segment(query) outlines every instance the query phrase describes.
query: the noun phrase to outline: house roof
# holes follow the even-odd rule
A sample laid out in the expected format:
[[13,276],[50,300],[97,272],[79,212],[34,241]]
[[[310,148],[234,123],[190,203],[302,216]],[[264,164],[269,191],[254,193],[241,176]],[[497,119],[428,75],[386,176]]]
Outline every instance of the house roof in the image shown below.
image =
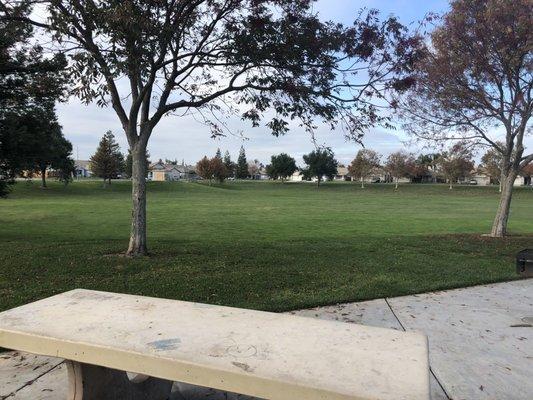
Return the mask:
[[341,176],[349,175],[349,172],[347,167],[337,167],[337,175],[343,175]]
[[162,171],[169,172],[174,170],[183,173],[188,172],[192,172],[196,171],[194,166],[184,164],[180,165],[173,164],[169,163],[165,163],[160,160],[159,162],[150,165],[149,170],[152,171]]

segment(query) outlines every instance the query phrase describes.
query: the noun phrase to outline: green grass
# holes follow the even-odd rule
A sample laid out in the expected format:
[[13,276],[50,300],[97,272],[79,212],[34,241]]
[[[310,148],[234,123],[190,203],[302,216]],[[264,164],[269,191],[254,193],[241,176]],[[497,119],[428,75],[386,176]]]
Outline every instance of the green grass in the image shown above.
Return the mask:
[[510,222],[513,236],[504,240],[482,238],[480,234],[489,231],[498,201],[497,188],[458,187],[451,191],[441,185],[404,185],[396,193],[390,185],[372,185],[362,191],[355,183],[328,183],[318,190],[311,184],[248,182],[211,186],[195,183],[149,183],[148,218],[150,257],[131,259],[116,255],[126,249],[130,220],[130,186],[128,182],[114,183],[104,190],[100,182],[85,181],[66,186],[51,183],[48,190],[39,189],[38,184],[18,183],[8,199],[0,200],[0,310],[77,287],[130,293],[276,311],[413,293],[515,279],[514,256],[519,249],[533,246],[533,191],[524,189],[515,191]]

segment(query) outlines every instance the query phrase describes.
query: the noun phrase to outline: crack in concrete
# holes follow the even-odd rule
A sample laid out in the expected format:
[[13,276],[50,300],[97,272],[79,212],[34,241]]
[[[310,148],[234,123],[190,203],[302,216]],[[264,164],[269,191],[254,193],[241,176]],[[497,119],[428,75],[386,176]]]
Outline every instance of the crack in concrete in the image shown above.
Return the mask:
[[[430,367],[430,372],[448,400],[452,400],[448,393],[445,389],[443,385],[436,375],[431,366]],[[394,311],[394,310],[388,300],[388,298],[384,298],[384,300],[396,320],[401,327],[403,331],[407,331],[405,327],[399,318]]]
[[5,400],[10,398],[17,394],[18,392],[27,387],[31,385],[39,379],[45,375],[51,372],[62,364],[64,363],[64,361],[60,361],[49,369],[45,371],[33,379],[29,381],[28,381],[23,385],[17,389],[6,396],[0,397],[0,400]]

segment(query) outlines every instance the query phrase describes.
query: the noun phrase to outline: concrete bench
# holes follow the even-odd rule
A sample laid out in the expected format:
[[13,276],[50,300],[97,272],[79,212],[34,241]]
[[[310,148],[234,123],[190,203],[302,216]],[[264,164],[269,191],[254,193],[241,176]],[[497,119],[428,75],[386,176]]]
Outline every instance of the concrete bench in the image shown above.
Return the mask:
[[[279,314],[154,298],[84,290],[74,290],[0,313],[0,347],[63,358],[69,361],[69,399],[82,400],[126,399],[131,400],[165,400],[169,395],[173,380],[267,399],[292,400],[389,400],[429,400],[429,373],[427,339],[421,334]],[[125,371],[138,374],[131,380]]]

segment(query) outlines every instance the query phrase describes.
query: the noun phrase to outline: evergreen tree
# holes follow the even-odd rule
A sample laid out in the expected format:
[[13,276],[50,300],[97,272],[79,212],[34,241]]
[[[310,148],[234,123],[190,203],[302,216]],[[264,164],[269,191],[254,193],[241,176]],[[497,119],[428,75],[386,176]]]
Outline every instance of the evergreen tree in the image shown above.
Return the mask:
[[[51,147],[44,136],[51,131],[44,132],[38,127],[55,122],[54,103],[62,97],[66,78],[64,72],[67,60],[63,54],[52,56],[32,40],[33,30],[28,18],[31,12],[32,2],[2,2],[0,23],[0,198],[9,192],[9,186],[15,182],[15,176],[25,170],[34,171],[36,155],[45,147]],[[15,18],[4,18],[7,11]],[[39,148],[32,146],[38,144]]]
[[124,158],[121,152],[118,143],[116,143],[114,135],[111,131],[107,131],[102,138],[95,154],[90,158],[91,169],[94,175],[103,178],[105,183],[106,179],[110,184],[112,179],[117,178],[120,173],[124,171]]
[[215,153],[215,158],[216,158],[221,161],[222,161],[222,156],[220,148],[217,148],[216,155]]
[[243,146],[241,146],[239,153],[236,170],[236,178],[239,179],[246,179],[248,176],[248,163],[246,157],[245,151]]
[[223,162],[226,168],[226,170],[228,177],[233,177],[235,173],[235,163],[232,162],[231,157],[229,151],[226,151],[224,155]]

